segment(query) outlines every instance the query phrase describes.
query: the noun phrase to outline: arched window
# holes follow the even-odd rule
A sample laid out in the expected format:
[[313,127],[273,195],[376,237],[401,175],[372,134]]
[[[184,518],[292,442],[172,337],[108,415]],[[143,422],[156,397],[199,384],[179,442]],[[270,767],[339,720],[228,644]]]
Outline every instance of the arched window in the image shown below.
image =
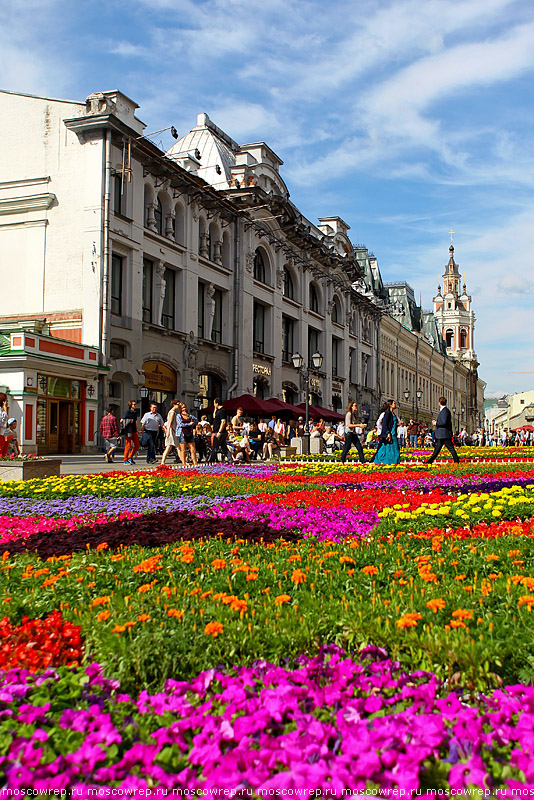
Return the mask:
[[460,336],[460,347],[464,349],[467,348],[467,333],[465,329],[461,329]]
[[254,379],[253,386],[254,396],[260,399],[264,399],[268,396],[269,392],[269,385],[265,378],[259,377]]
[[156,232],[161,235],[163,235],[163,210],[161,200],[157,198],[154,211],[154,214],[156,222]]
[[309,288],[309,306],[310,310],[314,312],[319,313],[319,301],[317,291],[315,285],[312,283]]
[[295,391],[291,387],[287,386],[283,386],[282,391],[282,397],[283,401],[289,404],[295,404]]
[[336,295],[333,299],[333,303],[331,316],[332,322],[336,323],[341,324],[341,308],[339,299]]
[[181,203],[177,203],[175,207],[174,226],[174,233],[175,241],[180,244],[185,245],[185,219],[184,208]]
[[231,268],[231,246],[230,235],[226,230],[223,235],[222,246],[222,262],[223,266],[229,269]]
[[445,336],[446,340],[446,345],[449,349],[453,347],[454,337],[454,332],[452,329],[448,329],[446,332]]
[[283,296],[290,299],[294,299],[294,286],[292,277],[290,272],[288,268],[284,266],[283,273]]
[[256,249],[254,257],[254,278],[262,283],[266,283],[266,272],[265,261],[262,252],[258,249]]
[[199,393],[202,404],[202,408],[212,404],[215,397],[223,398],[223,385],[221,380],[216,376],[210,373],[200,373],[199,378],[200,391]]

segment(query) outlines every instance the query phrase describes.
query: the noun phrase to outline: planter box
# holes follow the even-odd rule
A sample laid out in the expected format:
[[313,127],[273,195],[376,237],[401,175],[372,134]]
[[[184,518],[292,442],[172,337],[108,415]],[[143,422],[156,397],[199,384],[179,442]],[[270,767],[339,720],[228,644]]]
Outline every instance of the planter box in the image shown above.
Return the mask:
[[11,463],[4,461],[0,461],[0,481],[13,481],[26,480],[34,478],[41,478],[60,475],[61,459],[44,459],[46,460],[24,461],[15,461]]

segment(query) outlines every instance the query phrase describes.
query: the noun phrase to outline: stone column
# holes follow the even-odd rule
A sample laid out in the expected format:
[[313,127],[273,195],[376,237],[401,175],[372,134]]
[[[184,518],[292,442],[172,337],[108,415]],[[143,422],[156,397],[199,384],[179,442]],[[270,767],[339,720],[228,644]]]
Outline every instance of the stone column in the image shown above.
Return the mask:
[[154,288],[155,296],[154,309],[155,315],[154,320],[155,324],[160,325],[162,324],[162,316],[166,287],[166,282],[164,277],[165,267],[163,261],[157,261],[155,264],[155,275]]

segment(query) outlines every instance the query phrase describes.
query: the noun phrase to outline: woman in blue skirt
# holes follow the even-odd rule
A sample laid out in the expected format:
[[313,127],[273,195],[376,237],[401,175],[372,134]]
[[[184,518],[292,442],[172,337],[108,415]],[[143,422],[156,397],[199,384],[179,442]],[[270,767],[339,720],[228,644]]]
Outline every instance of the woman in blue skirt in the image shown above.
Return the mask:
[[379,440],[379,444],[374,463],[381,464],[400,464],[400,449],[397,436],[398,419],[394,413],[393,413],[397,406],[394,400],[387,401],[388,407],[384,414]]

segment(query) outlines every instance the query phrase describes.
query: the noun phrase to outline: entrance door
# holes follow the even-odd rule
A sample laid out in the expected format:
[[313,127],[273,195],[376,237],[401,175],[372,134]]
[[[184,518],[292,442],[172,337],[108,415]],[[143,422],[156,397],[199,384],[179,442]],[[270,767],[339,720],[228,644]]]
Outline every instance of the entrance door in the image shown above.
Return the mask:
[[59,449],[58,452],[63,453],[72,452],[72,448],[71,437],[69,435],[71,431],[69,422],[69,412],[71,408],[71,404],[67,402],[59,402],[59,415],[58,438]]
[[59,453],[59,401],[49,400],[48,419],[48,453]]

